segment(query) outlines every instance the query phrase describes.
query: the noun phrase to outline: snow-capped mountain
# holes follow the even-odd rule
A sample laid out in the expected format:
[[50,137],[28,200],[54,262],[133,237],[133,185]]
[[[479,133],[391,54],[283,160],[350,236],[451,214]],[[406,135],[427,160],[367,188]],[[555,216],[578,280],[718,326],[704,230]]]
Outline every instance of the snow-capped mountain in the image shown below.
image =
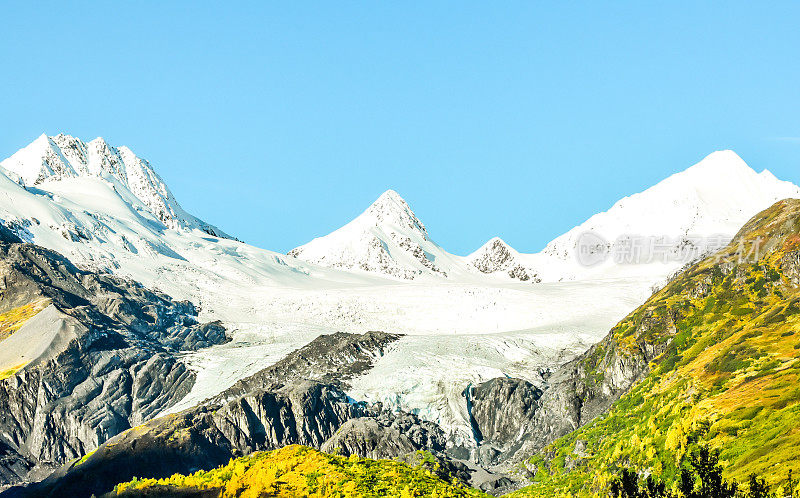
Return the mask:
[[508,275],[510,278],[522,281],[530,281],[535,283],[542,282],[535,269],[525,266],[520,260],[520,254],[499,237],[495,237],[491,239],[478,250],[466,257],[466,261],[479,271],[485,274],[496,274],[502,272]]
[[448,253],[432,241],[425,226],[417,217],[406,202],[394,190],[388,190],[381,195],[367,210],[345,226],[323,237],[319,237],[304,245],[291,250],[288,254],[296,258],[323,266],[382,274],[396,278],[410,280],[422,276],[446,277],[455,273],[464,273],[466,269],[461,259]]
[[43,134],[26,147],[0,163],[0,167],[12,178],[22,185],[33,187],[50,181],[82,177],[97,177],[122,184],[160,221],[169,228],[198,228],[212,235],[227,238],[231,238],[219,229],[187,213],[179,204],[165,183],[155,172],[148,162],[138,157],[127,147],[112,147],[101,137],[85,142],[65,134],[49,137]]
[[[660,251],[675,254],[679,251],[689,251],[699,239],[704,241],[715,240],[717,245],[726,244],[751,217],[780,200],[787,198],[800,198],[800,187],[789,182],[779,180],[767,170],[758,173],[751,168],[733,151],[727,150],[712,153],[688,169],[673,175],[644,191],[619,200],[607,211],[594,215],[585,222],[552,241],[533,260],[547,258],[550,267],[563,272],[565,263],[572,265],[578,260],[577,250],[582,241],[588,240],[600,246],[595,249],[608,251],[615,244],[633,237],[660,241],[665,245]],[[538,263],[549,279],[566,277],[546,271],[545,264]],[[595,270],[578,268],[575,277]]]
[[[468,437],[468,418],[461,393],[468,382],[477,383],[505,373],[519,377],[561,358],[578,353],[648,295],[649,279],[629,280],[597,291],[597,283],[510,286],[507,274],[486,275],[435,245],[422,223],[395,193],[388,193],[368,213],[367,233],[379,233],[400,265],[410,265],[420,278],[408,280],[370,271],[329,268],[232,240],[213,236],[197,228],[165,224],[126,185],[111,173],[89,174],[66,159],[45,162],[40,154],[30,154],[30,162],[21,154],[6,162],[0,173],[0,222],[26,241],[58,251],[79,267],[133,278],[149,288],[160,290],[179,300],[190,300],[198,306],[202,321],[221,320],[234,337],[230,344],[193,353],[185,359],[198,376],[192,391],[174,409],[188,408],[281,359],[284,355],[321,335],[341,331],[362,333],[373,329],[405,334],[386,367],[395,374],[369,375],[358,380],[358,399],[377,399],[418,412]],[[444,278],[416,257],[411,243],[419,245],[425,259],[449,276]],[[68,166],[84,173],[55,175],[53,165]],[[32,173],[33,188],[12,170]],[[47,179],[36,184],[44,162]]]

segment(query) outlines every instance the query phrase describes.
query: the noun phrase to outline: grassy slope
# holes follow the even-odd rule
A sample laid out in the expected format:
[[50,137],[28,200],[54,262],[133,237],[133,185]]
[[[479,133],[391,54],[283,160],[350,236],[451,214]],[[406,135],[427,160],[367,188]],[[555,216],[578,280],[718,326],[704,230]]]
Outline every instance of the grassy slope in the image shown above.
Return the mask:
[[137,496],[145,493],[168,489],[177,490],[218,490],[220,496],[230,497],[291,496],[330,497],[380,497],[384,496],[433,497],[472,497],[487,496],[480,492],[443,479],[432,471],[433,462],[420,453],[421,463],[414,467],[395,461],[336,456],[323,453],[307,447],[293,445],[272,451],[259,453],[233,460],[226,466],[210,471],[200,471],[189,476],[175,475],[170,478],[157,480],[152,479],[138,480],[118,485],[115,490],[116,496]]
[[[4,313],[0,314],[0,342],[6,339],[21,328],[25,322],[40,312],[50,304],[50,300],[46,299],[40,299],[30,303],[10,310]],[[26,363],[22,363],[11,368],[0,370],[0,380],[7,378],[11,376],[26,365]]]
[[[655,295],[611,331],[613,347],[622,352],[654,343],[669,343],[668,350],[653,363],[649,375],[614,405],[609,413],[552,444],[530,462],[538,469],[533,485],[518,492],[514,496],[604,495],[608,481],[621,465],[658,473],[674,483],[678,459],[694,444],[700,441],[720,450],[728,477],[741,480],[754,471],[774,484],[781,482],[790,467],[800,473],[800,310],[800,290],[791,283],[782,269],[788,268],[785,258],[800,251],[800,201],[783,201],[752,219],[727,249],[688,270]],[[760,239],[766,242],[756,263],[740,262],[735,253],[741,243],[747,254]],[[603,371],[593,370],[606,352],[598,350],[596,356],[587,358],[588,378],[602,378]]]

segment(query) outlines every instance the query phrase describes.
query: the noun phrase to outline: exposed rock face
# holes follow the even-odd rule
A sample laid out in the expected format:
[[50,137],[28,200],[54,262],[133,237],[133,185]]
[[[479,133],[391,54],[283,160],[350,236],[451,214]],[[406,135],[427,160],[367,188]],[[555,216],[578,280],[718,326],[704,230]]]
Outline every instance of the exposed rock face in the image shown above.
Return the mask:
[[394,428],[382,426],[374,418],[360,418],[347,421],[331,438],[322,445],[320,449],[325,452],[347,456],[356,455],[376,459],[384,459],[393,456],[413,453],[417,448],[407,436]]
[[505,242],[498,238],[494,238],[488,242],[481,249],[481,253],[475,255],[472,264],[480,271],[484,273],[492,273],[498,271],[505,270],[514,263],[514,256],[511,249]]
[[180,413],[158,418],[121,434],[100,447],[84,461],[65,466],[41,483],[14,491],[22,496],[60,496],[68,492],[73,496],[87,496],[109,492],[116,483],[129,480],[136,476],[165,477],[177,472],[188,473],[201,469],[210,469],[228,462],[230,458],[261,450],[269,450],[292,444],[301,444],[319,448],[346,420],[367,414],[365,405],[350,403],[344,394],[333,386],[307,381],[289,385],[274,384],[227,401],[218,400]]
[[[529,429],[543,392],[528,381],[506,378],[496,378],[470,389],[471,405],[470,416],[476,438],[484,449],[478,456],[486,464],[493,464],[492,459],[502,452],[506,452],[522,438]],[[503,400],[502,404],[497,402]]]
[[424,449],[438,453],[444,451],[446,438],[442,430],[434,423],[421,420],[415,415],[403,412],[395,413],[385,412],[379,407],[371,409],[370,416],[349,420],[321,447],[322,451],[348,456],[353,455],[377,459],[395,458]]
[[785,274],[793,286],[800,286],[800,251],[794,251],[789,253],[788,253],[781,259],[780,264],[781,271]]
[[482,273],[489,274],[501,272],[505,273],[511,278],[525,282],[530,281],[534,283],[542,282],[535,270],[518,262],[520,254],[499,238],[496,237],[490,240],[474,253],[467,257],[470,264]]
[[[79,270],[57,253],[30,244],[0,243],[0,279],[4,287],[0,296],[0,313],[36,300],[48,300],[52,305],[40,315],[48,314],[50,321],[40,320],[29,341],[41,341],[35,358],[25,358],[26,367],[0,383],[0,486],[29,479],[82,455],[123,431],[150,418],[187,395],[194,382],[194,375],[177,357],[178,350],[191,350],[226,341],[224,328],[217,324],[200,325],[196,319],[197,312],[190,302],[172,302],[167,296],[150,291],[133,282]],[[0,343],[5,355],[13,355],[14,335]]]
[[[355,350],[368,357],[385,348],[385,341],[395,340],[397,336],[373,332],[364,335],[342,334],[323,336],[293,353],[277,364],[243,381],[195,408],[149,421],[110,440],[82,462],[74,462],[63,467],[41,483],[14,492],[22,496],[56,495],[69,489],[76,497],[109,492],[116,483],[138,477],[165,477],[175,473],[189,473],[199,469],[210,469],[225,463],[231,458],[256,451],[276,449],[293,443],[362,456],[409,459],[419,450],[423,449],[438,453],[445,449],[445,436],[435,423],[420,421],[414,414],[385,412],[380,404],[372,406],[355,402],[335,385],[306,380],[290,374],[284,379],[274,378],[291,372],[298,365],[300,371],[313,364],[312,375],[325,377],[341,370],[343,363],[339,360]],[[466,470],[443,459],[444,468],[468,478]],[[322,346],[327,344],[337,345],[330,352]]]

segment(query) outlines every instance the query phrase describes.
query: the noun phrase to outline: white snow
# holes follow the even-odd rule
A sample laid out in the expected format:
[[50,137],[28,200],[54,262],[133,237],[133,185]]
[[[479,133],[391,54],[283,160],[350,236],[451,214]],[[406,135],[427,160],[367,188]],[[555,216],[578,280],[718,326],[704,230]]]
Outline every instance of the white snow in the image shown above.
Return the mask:
[[[684,171],[673,175],[645,191],[619,200],[608,211],[594,215],[585,222],[552,241],[536,257],[563,262],[550,267],[560,269],[575,262],[575,246],[583,234],[592,233],[611,243],[622,236],[666,237],[674,242],[675,247],[695,237],[708,238],[720,236],[723,240],[730,240],[751,217],[780,200],[787,198],[800,198],[800,188],[792,183],[779,180],[766,169],[760,174],[751,169],[734,151],[726,150],[712,153],[698,163]],[[608,264],[597,268],[577,270],[572,277],[584,277],[608,271]],[[564,278],[563,272],[554,274],[541,267],[547,278]]]
[[[187,407],[221,391],[323,333],[377,330],[407,334],[369,373],[353,382],[353,397],[387,402],[438,421],[461,437],[467,438],[462,392],[468,384],[504,374],[535,380],[537,367],[551,366],[587,348],[650,294],[650,288],[676,269],[677,263],[581,268],[570,254],[580,233],[591,230],[610,240],[622,233],[663,234],[679,237],[689,233],[733,235],[748,218],[782,197],[800,197],[800,189],[767,173],[756,174],[731,152],[715,153],[699,164],[617,204],[552,242],[541,254],[520,254],[498,239],[468,257],[453,256],[434,242],[424,225],[396,192],[387,191],[359,217],[330,235],[313,240],[287,256],[208,233],[223,233],[186,213],[147,163],[125,147],[115,148],[99,139],[86,143],[65,135],[42,137],[0,164],[6,174],[0,174],[0,219],[24,239],[61,252],[78,265],[127,276],[181,299],[190,299],[201,307],[201,320],[221,319],[233,335],[233,342],[186,355],[186,360],[199,372],[195,388],[174,410]],[[508,272],[521,265],[533,278],[523,281]]]
[[376,273],[400,279],[410,280],[422,276],[433,276],[446,277],[470,272],[460,257],[449,254],[431,240],[423,223],[419,220],[405,201],[394,190],[388,190],[381,195],[367,210],[351,222],[324,237],[317,238],[289,252],[291,256],[320,265],[356,271]]

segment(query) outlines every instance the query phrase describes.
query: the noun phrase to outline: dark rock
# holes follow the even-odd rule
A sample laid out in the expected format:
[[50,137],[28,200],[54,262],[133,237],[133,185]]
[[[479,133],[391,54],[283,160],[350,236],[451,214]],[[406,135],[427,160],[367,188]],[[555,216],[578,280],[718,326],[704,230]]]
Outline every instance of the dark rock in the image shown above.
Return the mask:
[[793,286],[800,286],[800,251],[794,251],[786,254],[782,257],[779,263],[779,266],[782,272]]
[[239,381],[225,392],[229,393],[244,394],[264,384],[277,381],[284,382],[295,379],[315,380],[321,382],[335,384],[342,387],[349,386],[346,381],[371,369],[376,358],[384,355],[391,344],[403,336],[377,331],[370,331],[364,334],[355,334],[340,332],[319,336],[308,344],[294,351],[273,365],[262,370],[250,377]]

